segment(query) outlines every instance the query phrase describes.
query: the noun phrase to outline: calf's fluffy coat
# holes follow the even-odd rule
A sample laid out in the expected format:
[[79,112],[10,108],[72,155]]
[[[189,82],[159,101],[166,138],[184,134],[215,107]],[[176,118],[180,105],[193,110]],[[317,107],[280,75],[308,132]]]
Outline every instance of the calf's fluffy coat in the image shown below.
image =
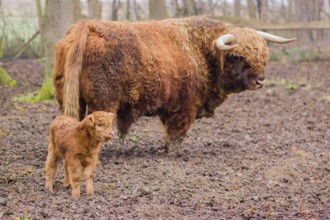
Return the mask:
[[52,121],[50,128],[48,154],[46,164],[46,187],[49,191],[53,191],[53,187],[54,177],[56,173],[58,159],[62,158],[64,162],[65,177],[63,182],[65,186],[71,185],[72,189],[72,197],[80,197],[80,186],[83,175],[86,183],[86,194],[94,194],[94,189],[92,176],[98,161],[98,155],[101,147],[101,143],[110,140],[112,137],[112,123],[114,118],[114,114],[101,111],[96,111],[80,122],[73,118],[64,115],[58,116]]

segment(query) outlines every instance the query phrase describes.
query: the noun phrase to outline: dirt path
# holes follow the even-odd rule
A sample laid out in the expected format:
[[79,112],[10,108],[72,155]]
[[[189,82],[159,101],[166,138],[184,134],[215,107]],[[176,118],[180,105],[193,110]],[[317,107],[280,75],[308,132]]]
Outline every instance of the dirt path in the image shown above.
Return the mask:
[[46,192],[44,186],[44,167],[47,151],[48,126],[52,119],[58,112],[56,103],[24,103],[13,101],[13,96],[39,88],[42,81],[42,65],[32,59],[12,62],[2,64],[18,82],[18,88],[0,88],[0,219],[9,219],[13,216],[37,219],[214,219],[330,219],[330,79],[329,74],[330,62],[288,64],[276,62],[270,64],[267,71],[267,86],[257,92],[246,92],[231,96],[217,111],[214,117],[196,121],[183,143],[183,148],[174,154],[166,155],[157,153],[162,143],[162,127],[156,118],[143,118],[133,126],[126,146],[121,146],[116,138],[111,142],[103,147],[100,158],[101,162],[94,177],[96,190],[95,196],[86,196],[83,189],[80,200],[71,199],[70,190],[62,186],[63,170],[61,165],[55,183],[55,194]]

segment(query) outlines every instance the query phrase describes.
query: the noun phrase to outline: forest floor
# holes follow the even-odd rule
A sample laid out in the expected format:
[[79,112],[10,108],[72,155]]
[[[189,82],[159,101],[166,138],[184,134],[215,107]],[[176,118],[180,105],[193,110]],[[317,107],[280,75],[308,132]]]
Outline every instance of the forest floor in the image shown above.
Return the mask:
[[196,121],[184,141],[182,150],[169,155],[157,153],[162,144],[163,130],[157,118],[142,117],[132,128],[126,146],[120,144],[116,135],[113,140],[103,146],[94,178],[96,193],[92,196],[87,196],[83,187],[81,199],[73,199],[70,194],[71,190],[62,186],[63,167],[60,163],[54,193],[47,192],[44,185],[45,179],[44,167],[47,153],[49,122],[59,113],[57,102],[35,103],[14,101],[14,97],[39,89],[43,79],[43,65],[35,60],[18,60],[0,63],[17,82],[17,87],[0,87],[0,219],[10,219],[15,216],[24,219],[262,219],[330,219],[330,61],[298,62],[269,62],[266,75],[267,79],[265,87],[257,91],[248,91],[233,95],[218,108],[214,116]]

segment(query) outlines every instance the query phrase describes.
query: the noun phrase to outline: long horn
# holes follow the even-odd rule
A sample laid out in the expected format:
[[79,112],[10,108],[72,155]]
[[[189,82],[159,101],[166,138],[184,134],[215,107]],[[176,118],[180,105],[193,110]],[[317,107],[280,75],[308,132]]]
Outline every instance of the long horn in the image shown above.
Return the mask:
[[231,45],[225,45],[232,42],[236,40],[235,39],[234,35],[230,34],[226,34],[224,35],[223,35],[218,38],[217,38],[216,42],[216,46],[221,50],[230,50],[240,45],[237,44]]
[[296,38],[285,38],[274,35],[261,31],[256,31],[257,33],[267,41],[276,43],[280,43],[282,44],[291,42],[296,40]]

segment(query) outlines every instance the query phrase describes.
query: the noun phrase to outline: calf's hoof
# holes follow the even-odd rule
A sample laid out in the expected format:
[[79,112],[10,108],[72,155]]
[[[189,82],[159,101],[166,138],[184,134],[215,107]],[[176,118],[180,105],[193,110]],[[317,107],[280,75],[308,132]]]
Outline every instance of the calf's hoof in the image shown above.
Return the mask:
[[76,190],[73,189],[71,194],[73,198],[79,198],[80,196],[80,189],[76,189]]
[[72,192],[72,194],[71,194],[73,198],[80,198],[80,192],[78,193]]
[[66,180],[63,181],[63,186],[65,187],[69,187],[70,186],[70,182]]
[[47,183],[46,181],[46,189],[51,192],[53,192],[53,184]]
[[92,189],[87,189],[86,187],[86,194],[89,195],[93,195],[94,193],[94,188]]

